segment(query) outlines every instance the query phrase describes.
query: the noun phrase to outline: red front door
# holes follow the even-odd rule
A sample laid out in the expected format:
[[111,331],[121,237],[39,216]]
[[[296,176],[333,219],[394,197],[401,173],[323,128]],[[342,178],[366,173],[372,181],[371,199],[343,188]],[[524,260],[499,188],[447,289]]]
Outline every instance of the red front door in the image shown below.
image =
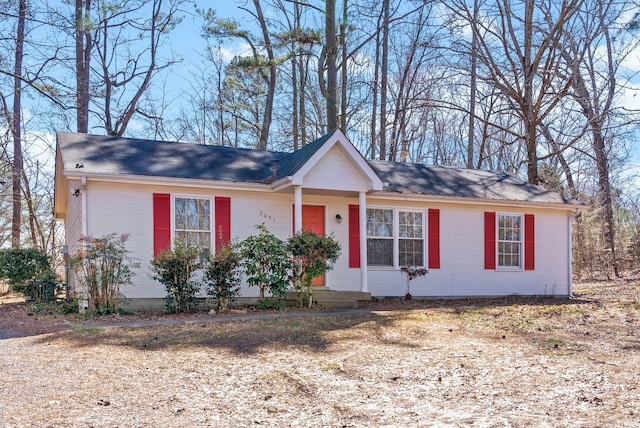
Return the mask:
[[[302,205],[302,231],[310,231],[322,236],[325,236],[325,206],[307,205]],[[314,279],[312,283],[315,286],[325,286],[325,277],[321,276]],[[294,233],[295,231],[295,214],[294,216]]]

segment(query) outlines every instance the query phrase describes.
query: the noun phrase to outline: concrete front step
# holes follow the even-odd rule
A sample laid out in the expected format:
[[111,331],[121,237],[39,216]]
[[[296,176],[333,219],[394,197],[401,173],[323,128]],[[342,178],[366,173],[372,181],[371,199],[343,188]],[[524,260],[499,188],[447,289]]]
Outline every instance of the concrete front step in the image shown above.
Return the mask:
[[[354,308],[358,307],[360,302],[366,302],[371,300],[371,295],[369,292],[343,291],[332,290],[325,287],[314,287],[312,291],[314,303],[328,307],[335,308]],[[287,299],[288,301],[297,302],[298,296],[298,292],[288,292]],[[306,299],[306,293],[303,292],[303,299]]]

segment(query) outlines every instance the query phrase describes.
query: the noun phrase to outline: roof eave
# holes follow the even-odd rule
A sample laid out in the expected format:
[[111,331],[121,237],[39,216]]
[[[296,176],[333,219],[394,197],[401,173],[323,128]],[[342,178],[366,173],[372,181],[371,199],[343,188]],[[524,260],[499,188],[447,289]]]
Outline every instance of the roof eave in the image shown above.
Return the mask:
[[76,171],[67,171],[62,174],[68,179],[79,179],[85,176],[89,181],[128,184],[153,185],[159,185],[177,187],[204,188],[209,189],[214,188],[218,189],[239,190],[246,190],[262,192],[271,192],[271,185],[265,183],[255,182],[226,181],[218,180],[165,177],[149,176],[129,174],[113,174],[91,173],[84,172],[80,174]]
[[569,211],[581,210],[587,208],[584,204],[571,202],[561,203],[504,199],[496,199],[478,198],[454,196],[437,195],[433,195],[414,193],[409,193],[386,191],[372,193],[369,197],[390,200],[399,200],[428,202],[441,203],[450,203],[474,205],[497,206],[512,206],[532,208],[538,208]]

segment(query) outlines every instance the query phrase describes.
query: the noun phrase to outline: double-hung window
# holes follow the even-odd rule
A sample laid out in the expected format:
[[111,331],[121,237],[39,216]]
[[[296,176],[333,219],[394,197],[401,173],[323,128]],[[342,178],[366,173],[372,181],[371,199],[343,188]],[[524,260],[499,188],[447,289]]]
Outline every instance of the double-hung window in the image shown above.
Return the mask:
[[424,266],[424,247],[423,224],[423,212],[399,211],[398,216],[399,220],[399,265],[412,267],[417,266]]
[[523,239],[522,227],[523,223],[521,215],[502,214],[498,214],[498,244],[497,249],[498,267],[506,269],[520,269],[522,266],[522,237]]
[[206,198],[175,197],[174,202],[174,223],[175,239],[180,242],[203,248],[210,249],[212,241],[212,203],[211,199]]
[[369,265],[380,266],[393,266],[394,262],[393,253],[394,236],[393,231],[393,210],[389,209],[367,209],[367,261]]
[[424,266],[424,211],[404,211],[395,209],[368,208],[367,213],[367,262],[369,266],[387,266],[391,267],[414,266]]

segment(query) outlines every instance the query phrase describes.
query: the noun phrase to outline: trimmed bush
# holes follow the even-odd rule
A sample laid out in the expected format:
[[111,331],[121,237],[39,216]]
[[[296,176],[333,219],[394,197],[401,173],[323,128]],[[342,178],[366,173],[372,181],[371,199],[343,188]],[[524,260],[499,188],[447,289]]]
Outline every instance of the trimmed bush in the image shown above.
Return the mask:
[[161,253],[158,257],[151,261],[151,268],[154,273],[153,278],[163,284],[167,293],[165,299],[165,308],[168,313],[174,313],[195,312],[198,305],[197,294],[200,289],[200,284],[193,277],[195,272],[201,268],[201,257],[202,249],[180,241],[176,241],[173,249],[167,250]]
[[221,313],[237,300],[240,293],[240,284],[241,278],[240,274],[241,256],[236,243],[230,243],[218,249],[215,254],[207,262],[204,272],[204,277],[207,293],[217,313]]
[[286,243],[268,231],[265,225],[256,226],[258,234],[250,236],[241,243],[248,286],[259,286],[259,298],[260,302],[265,302],[265,291],[269,292],[275,298],[285,297],[289,287],[289,275],[291,268],[291,258]]
[[312,280],[326,273],[327,271],[332,269],[340,254],[341,250],[340,244],[331,236],[322,236],[310,231],[307,231],[298,233],[288,240],[289,251],[294,258],[295,265],[293,282],[299,292],[304,288],[308,296],[308,306],[312,307],[313,295]]

